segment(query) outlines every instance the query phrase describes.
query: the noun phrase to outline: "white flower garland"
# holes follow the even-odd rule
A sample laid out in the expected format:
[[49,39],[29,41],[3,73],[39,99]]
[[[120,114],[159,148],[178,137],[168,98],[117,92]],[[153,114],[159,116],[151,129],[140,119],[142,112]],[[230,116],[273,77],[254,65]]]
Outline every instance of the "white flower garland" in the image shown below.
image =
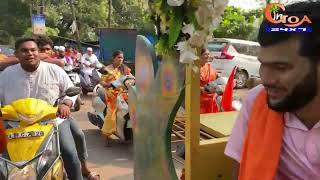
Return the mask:
[[[177,43],[177,49],[180,50],[180,63],[191,63],[200,58],[195,54],[197,54],[196,49],[202,47],[207,44],[212,37],[212,33],[214,29],[218,27],[221,21],[225,6],[228,4],[228,0],[199,0],[199,6],[195,14],[198,23],[201,27],[201,30],[195,30],[194,24],[184,24],[182,31],[184,34],[188,34],[191,36],[188,40]],[[171,6],[181,6],[184,2],[184,0],[167,0],[167,3]]]

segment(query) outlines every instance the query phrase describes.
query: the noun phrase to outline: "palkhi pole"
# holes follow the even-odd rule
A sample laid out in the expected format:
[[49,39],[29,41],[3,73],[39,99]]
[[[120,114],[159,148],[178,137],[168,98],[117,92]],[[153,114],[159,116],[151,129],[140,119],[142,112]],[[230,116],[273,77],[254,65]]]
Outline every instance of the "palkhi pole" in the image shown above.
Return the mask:
[[75,12],[74,5],[74,0],[69,0],[70,6],[72,13],[73,21],[74,21],[76,25],[75,34],[76,32],[77,45],[79,50],[81,50],[81,48],[80,37],[78,28],[77,23]]

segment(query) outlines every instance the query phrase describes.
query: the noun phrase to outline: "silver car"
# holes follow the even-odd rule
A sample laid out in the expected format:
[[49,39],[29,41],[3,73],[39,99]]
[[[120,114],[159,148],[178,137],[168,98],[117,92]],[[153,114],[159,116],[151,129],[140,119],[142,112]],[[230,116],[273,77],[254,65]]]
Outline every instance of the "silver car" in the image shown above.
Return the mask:
[[246,83],[249,78],[259,78],[259,71],[260,63],[257,59],[258,54],[260,50],[260,45],[256,42],[235,39],[219,38],[215,38],[208,43],[208,48],[210,52],[213,59],[211,63],[213,68],[217,70],[220,76],[228,77],[231,73],[234,66],[239,66],[237,71],[236,76],[237,81],[236,88],[246,88]]

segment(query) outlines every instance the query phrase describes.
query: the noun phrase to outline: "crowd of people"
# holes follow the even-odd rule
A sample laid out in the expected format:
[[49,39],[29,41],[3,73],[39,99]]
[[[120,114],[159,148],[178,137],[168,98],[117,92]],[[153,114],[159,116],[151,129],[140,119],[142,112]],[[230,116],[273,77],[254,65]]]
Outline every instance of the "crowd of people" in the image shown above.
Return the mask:
[[[69,65],[87,64],[89,68],[92,67],[91,62],[96,62],[97,58],[92,52],[92,48],[88,48],[86,54],[81,55],[80,52],[69,47],[66,48],[62,46],[54,47],[50,38],[46,37],[41,37],[37,38],[21,38],[16,41],[15,46],[15,56],[8,57],[0,62],[1,73],[0,80],[0,101],[3,106],[11,103],[16,100],[26,98],[34,98],[44,100],[53,106],[60,96],[64,92],[69,88],[74,86],[69,77],[62,67]],[[79,126],[76,120],[70,117],[71,109],[75,101],[75,97],[70,97],[66,96],[58,106],[58,111],[59,117],[65,119],[59,126],[59,130],[61,154],[69,180],[79,180],[83,179],[83,175],[89,179],[95,180],[100,179],[99,175],[89,170],[86,161],[88,156],[87,151],[85,137],[83,132]],[[2,133],[4,140],[6,136]],[[8,127],[8,123],[3,126]]]
[[[315,32],[309,33],[271,33],[264,31],[269,25],[267,21],[263,19],[258,36],[258,40],[262,48],[258,58],[261,64],[260,73],[262,84],[250,90],[244,102],[225,149],[225,155],[234,160],[234,179],[262,179],[266,180],[275,179],[319,179],[320,145],[318,138],[320,125],[319,121],[320,117],[319,108],[320,96],[319,49],[320,45],[319,30],[319,17],[320,2],[310,2],[308,3],[297,3],[286,7],[288,11],[294,12],[298,10],[302,12],[310,12],[310,18],[315,21],[310,25]],[[105,66],[101,65],[94,53],[92,48],[87,48],[87,52],[83,55],[76,49],[70,47],[54,46],[52,41],[47,37],[35,38],[22,38],[17,40],[15,44],[15,56],[8,57],[0,62],[0,99],[1,105],[9,104],[16,100],[30,97],[44,100],[53,105],[55,100],[59,98],[61,93],[74,86],[65,71],[61,68],[67,65],[82,66],[81,73],[89,81],[93,68],[102,67],[109,73],[100,79],[100,83],[105,89],[108,107],[105,123],[101,133],[107,138],[113,133],[115,127],[114,116],[116,109],[114,99],[116,93],[111,88],[111,81],[117,79],[122,75],[131,75],[131,70],[123,64],[123,51],[114,51],[112,64]],[[73,97],[65,97],[58,106],[58,113],[61,118],[65,119],[59,126],[61,152],[68,178],[72,180],[82,180],[82,174],[91,179],[100,179],[98,175],[88,169],[86,162],[88,156],[84,134],[74,119],[70,117],[70,110],[75,101]],[[210,52],[204,48],[201,53],[200,67],[200,107],[201,113],[218,112],[214,99],[217,94],[205,92],[205,85],[219,77],[208,61]],[[6,138],[4,131],[0,131],[0,150],[5,149]]]
[[[69,66],[80,67],[80,73],[86,81],[90,83],[93,69],[97,68],[104,69],[107,74],[102,76],[99,82],[105,89],[104,93],[109,100],[105,103],[110,107],[114,107],[116,102],[112,98],[119,91],[115,91],[111,88],[111,81],[119,79],[122,75],[131,75],[131,69],[127,66],[123,64],[124,57],[124,53],[120,50],[113,52],[113,60],[111,64],[106,66],[100,63],[92,48],[88,46],[86,53],[83,54],[78,50],[71,47],[55,46],[52,40],[46,36],[39,36],[35,38],[18,38],[15,44],[15,55],[7,57],[0,61],[0,68],[1,72],[0,81],[0,99],[1,105],[7,105],[17,100],[25,98],[32,98],[44,100],[53,106],[63,92],[74,85],[64,69],[65,66]],[[101,179],[98,174],[89,170],[86,161],[88,157],[84,133],[80,128],[76,120],[70,117],[71,109],[75,103],[75,97],[70,97],[66,96],[58,105],[58,113],[59,117],[65,119],[59,126],[59,130],[61,154],[69,180],[81,180],[84,176],[91,180]],[[107,139],[115,130],[115,119],[111,117],[117,108],[108,108],[105,125],[102,129],[102,133]],[[2,130],[2,139],[5,143],[5,135]],[[0,150],[4,150],[5,144],[1,144]],[[3,124],[7,128],[9,124]],[[8,84],[5,82],[13,82]]]

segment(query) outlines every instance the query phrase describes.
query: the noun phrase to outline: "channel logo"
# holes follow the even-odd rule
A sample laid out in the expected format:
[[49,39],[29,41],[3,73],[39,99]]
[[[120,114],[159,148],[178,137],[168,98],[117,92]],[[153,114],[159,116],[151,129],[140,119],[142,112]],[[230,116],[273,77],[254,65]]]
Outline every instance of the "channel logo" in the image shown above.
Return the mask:
[[290,15],[293,13],[287,14],[287,13],[284,5],[279,3],[272,3],[266,7],[265,12],[265,16],[266,20],[270,22],[273,25],[266,26],[265,30],[268,32],[312,32],[312,28],[311,26],[307,26],[306,24],[310,24],[312,23],[308,16],[304,14],[305,15],[300,15],[298,14],[294,15]]

